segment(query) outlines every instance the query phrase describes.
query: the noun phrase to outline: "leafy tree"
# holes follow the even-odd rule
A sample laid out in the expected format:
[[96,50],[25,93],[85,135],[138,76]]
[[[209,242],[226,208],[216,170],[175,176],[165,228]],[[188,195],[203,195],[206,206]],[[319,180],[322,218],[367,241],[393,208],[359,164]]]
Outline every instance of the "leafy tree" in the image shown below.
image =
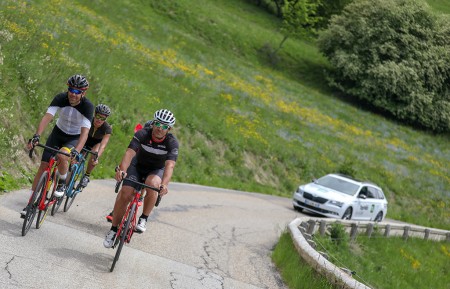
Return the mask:
[[341,14],[341,13],[345,6],[353,1],[354,0],[338,0],[326,1],[326,0],[321,2],[317,9],[317,16],[320,17],[318,22],[316,24],[316,28],[319,29],[325,29],[329,23],[332,16]]
[[284,0],[282,8],[282,20],[281,31],[283,35],[283,38],[278,48],[275,53],[280,49],[286,40],[290,37],[299,37],[297,38],[308,37],[314,35],[315,31],[314,26],[318,19],[316,16],[316,11],[319,4],[318,0]]
[[349,4],[341,15],[333,17],[327,30],[322,33],[318,40],[319,49],[328,58],[334,69],[328,75],[329,84],[347,94],[359,98],[387,112],[402,121],[438,132],[450,131],[450,24],[449,15],[435,15],[425,3],[412,0],[361,0]]

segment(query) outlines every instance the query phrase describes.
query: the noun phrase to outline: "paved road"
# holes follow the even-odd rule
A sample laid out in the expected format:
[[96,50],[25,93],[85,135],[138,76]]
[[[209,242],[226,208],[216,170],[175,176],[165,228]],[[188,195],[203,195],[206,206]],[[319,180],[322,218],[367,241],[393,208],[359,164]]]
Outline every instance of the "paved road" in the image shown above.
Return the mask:
[[94,180],[77,199],[68,213],[59,212],[53,217],[49,215],[39,231],[33,226],[25,237],[21,236],[22,221],[19,217],[19,212],[29,196],[28,190],[21,190],[0,196],[0,288],[148,288],[223,289],[285,288],[270,258],[271,251],[288,223],[301,214],[292,210],[291,199],[173,182],[169,187],[170,192],[152,213],[147,232],[141,235],[135,234],[130,244],[126,245],[113,273],[108,272],[116,250],[103,248],[102,241],[110,225],[104,217],[110,210],[115,199],[114,188],[115,182],[111,180]]

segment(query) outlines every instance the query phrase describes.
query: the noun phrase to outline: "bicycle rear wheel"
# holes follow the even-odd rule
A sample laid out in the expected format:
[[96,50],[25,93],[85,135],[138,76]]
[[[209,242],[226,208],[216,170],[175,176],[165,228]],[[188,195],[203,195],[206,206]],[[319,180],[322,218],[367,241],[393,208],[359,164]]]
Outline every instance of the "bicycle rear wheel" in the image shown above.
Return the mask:
[[46,174],[43,174],[40,179],[36,188],[32,194],[32,195],[27,206],[27,211],[24,220],[22,228],[22,236],[25,236],[29,230],[34,220],[39,204],[38,200],[39,198],[40,200],[39,195],[43,193],[45,189],[45,185],[47,178],[46,179]]
[[121,235],[116,238],[120,238],[119,245],[116,252],[110,271],[111,272],[113,272],[116,262],[118,261],[124,244],[127,240],[128,233],[130,228],[130,224],[136,210],[136,203],[132,203],[128,214],[125,221],[124,219],[121,223],[122,228],[121,231]]

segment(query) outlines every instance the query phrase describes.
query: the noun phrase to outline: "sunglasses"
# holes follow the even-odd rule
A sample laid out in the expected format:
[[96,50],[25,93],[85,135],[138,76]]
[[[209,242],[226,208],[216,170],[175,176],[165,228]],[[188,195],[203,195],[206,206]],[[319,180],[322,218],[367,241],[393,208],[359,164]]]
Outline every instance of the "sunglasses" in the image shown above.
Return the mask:
[[83,92],[84,91],[80,90],[69,87],[68,90],[70,92],[74,94],[82,94]]
[[98,114],[96,114],[95,117],[96,119],[104,121],[108,118],[103,116],[102,116]]
[[162,128],[160,129],[166,130],[171,126],[164,124],[163,124],[159,122],[156,122],[156,121],[152,124],[155,125],[157,127]]

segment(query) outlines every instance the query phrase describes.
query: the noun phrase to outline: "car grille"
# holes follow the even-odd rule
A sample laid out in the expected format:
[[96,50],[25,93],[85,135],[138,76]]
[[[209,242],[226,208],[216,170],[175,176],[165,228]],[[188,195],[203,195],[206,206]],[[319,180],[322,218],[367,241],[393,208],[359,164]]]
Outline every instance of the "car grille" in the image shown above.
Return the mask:
[[328,200],[328,199],[320,197],[316,197],[309,193],[305,192],[304,191],[303,197],[306,199],[313,201],[317,203],[322,204],[326,203]]

